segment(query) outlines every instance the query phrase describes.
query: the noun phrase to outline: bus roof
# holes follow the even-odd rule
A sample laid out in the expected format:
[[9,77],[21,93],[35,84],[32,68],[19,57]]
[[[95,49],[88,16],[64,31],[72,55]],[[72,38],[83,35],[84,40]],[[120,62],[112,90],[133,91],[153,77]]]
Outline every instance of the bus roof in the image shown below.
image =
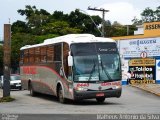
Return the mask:
[[58,37],[48,39],[44,40],[44,42],[39,44],[31,45],[27,45],[23,46],[20,50],[31,48],[42,46],[48,45],[51,44],[59,43],[64,42],[69,44],[69,45],[73,43],[82,43],[97,42],[114,42],[116,41],[110,38],[96,37],[94,35],[90,34],[69,34],[67,35],[66,35]]

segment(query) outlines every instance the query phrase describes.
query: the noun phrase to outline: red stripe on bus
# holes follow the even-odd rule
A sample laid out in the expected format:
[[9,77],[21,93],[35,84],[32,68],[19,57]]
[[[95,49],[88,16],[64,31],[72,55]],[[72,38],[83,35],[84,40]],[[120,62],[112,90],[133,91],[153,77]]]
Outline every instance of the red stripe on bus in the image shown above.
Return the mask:
[[49,67],[48,66],[21,66],[22,70],[23,68],[24,67],[37,67],[46,68],[50,70],[51,71],[56,75],[62,80],[64,80],[62,82],[65,87],[66,87],[69,92],[70,92],[69,89],[69,87],[67,86],[65,81],[67,81],[59,75],[56,71]]
[[[51,90],[56,96],[56,92],[51,88],[53,87],[51,87],[47,84],[43,82],[42,82],[39,80],[32,80],[33,83],[39,83],[45,86],[46,87],[50,89],[48,90]],[[23,81],[27,81],[29,80],[21,79]]]

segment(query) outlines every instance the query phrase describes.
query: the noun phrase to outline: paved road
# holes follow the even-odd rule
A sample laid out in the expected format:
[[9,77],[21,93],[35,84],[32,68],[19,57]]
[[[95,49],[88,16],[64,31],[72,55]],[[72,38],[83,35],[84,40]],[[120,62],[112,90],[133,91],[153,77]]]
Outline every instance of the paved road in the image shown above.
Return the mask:
[[25,114],[104,114],[109,114],[120,113],[125,114],[148,113],[152,113],[157,114],[155,113],[160,113],[160,97],[133,87],[128,86],[124,86],[123,88],[123,92],[121,98],[110,98],[106,99],[105,103],[101,104],[98,104],[95,99],[90,100],[86,100],[82,102],[76,103],[70,102],[67,104],[62,104],[57,101],[55,97],[43,95],[39,95],[36,97],[32,97],[30,96],[28,91],[12,91],[11,94],[16,99],[14,102],[6,103],[0,103],[0,113],[4,113]]

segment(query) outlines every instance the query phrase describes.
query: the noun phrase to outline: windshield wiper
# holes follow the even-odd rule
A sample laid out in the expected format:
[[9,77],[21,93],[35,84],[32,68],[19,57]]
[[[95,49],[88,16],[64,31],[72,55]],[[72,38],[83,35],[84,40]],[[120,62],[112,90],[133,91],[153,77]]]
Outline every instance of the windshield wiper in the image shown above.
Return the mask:
[[91,78],[93,73],[95,70],[96,65],[94,61],[94,64],[90,73],[90,75],[88,80],[89,82]]
[[110,80],[113,80],[106,69],[104,67],[102,60],[101,61],[101,65],[102,69]]

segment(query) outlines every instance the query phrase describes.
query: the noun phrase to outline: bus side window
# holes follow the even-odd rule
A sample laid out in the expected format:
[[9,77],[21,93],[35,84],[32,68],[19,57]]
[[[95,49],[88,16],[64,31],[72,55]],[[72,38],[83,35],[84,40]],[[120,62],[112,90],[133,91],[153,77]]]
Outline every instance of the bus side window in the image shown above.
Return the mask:
[[20,51],[20,64],[23,64],[24,60],[24,50]]
[[29,51],[30,50],[26,49],[24,51],[24,64],[28,63],[29,61]]
[[53,48],[55,47],[51,46],[47,46],[47,62],[51,63],[52,62],[53,64],[54,55],[53,52],[54,54],[54,49]]
[[63,71],[62,67],[61,56],[61,51],[62,53],[61,47],[62,43],[57,43],[59,44],[54,44],[54,61],[55,71],[60,74],[61,72],[62,69]]
[[61,44],[55,44],[54,47],[54,61],[61,61]]
[[68,57],[69,47],[67,43],[63,43],[63,59],[64,73],[65,75],[68,79],[68,71],[69,73],[68,69],[69,71],[68,66]]
[[46,46],[42,47],[41,48],[41,61],[42,63],[46,63],[47,58],[46,60],[47,57],[46,56],[46,49],[47,51]]
[[34,56],[35,51],[34,53],[34,48],[30,48],[29,51],[29,61],[30,63],[34,63],[34,59],[35,61]]
[[38,48],[35,48],[35,63],[39,63],[40,61],[40,47],[36,47]]

